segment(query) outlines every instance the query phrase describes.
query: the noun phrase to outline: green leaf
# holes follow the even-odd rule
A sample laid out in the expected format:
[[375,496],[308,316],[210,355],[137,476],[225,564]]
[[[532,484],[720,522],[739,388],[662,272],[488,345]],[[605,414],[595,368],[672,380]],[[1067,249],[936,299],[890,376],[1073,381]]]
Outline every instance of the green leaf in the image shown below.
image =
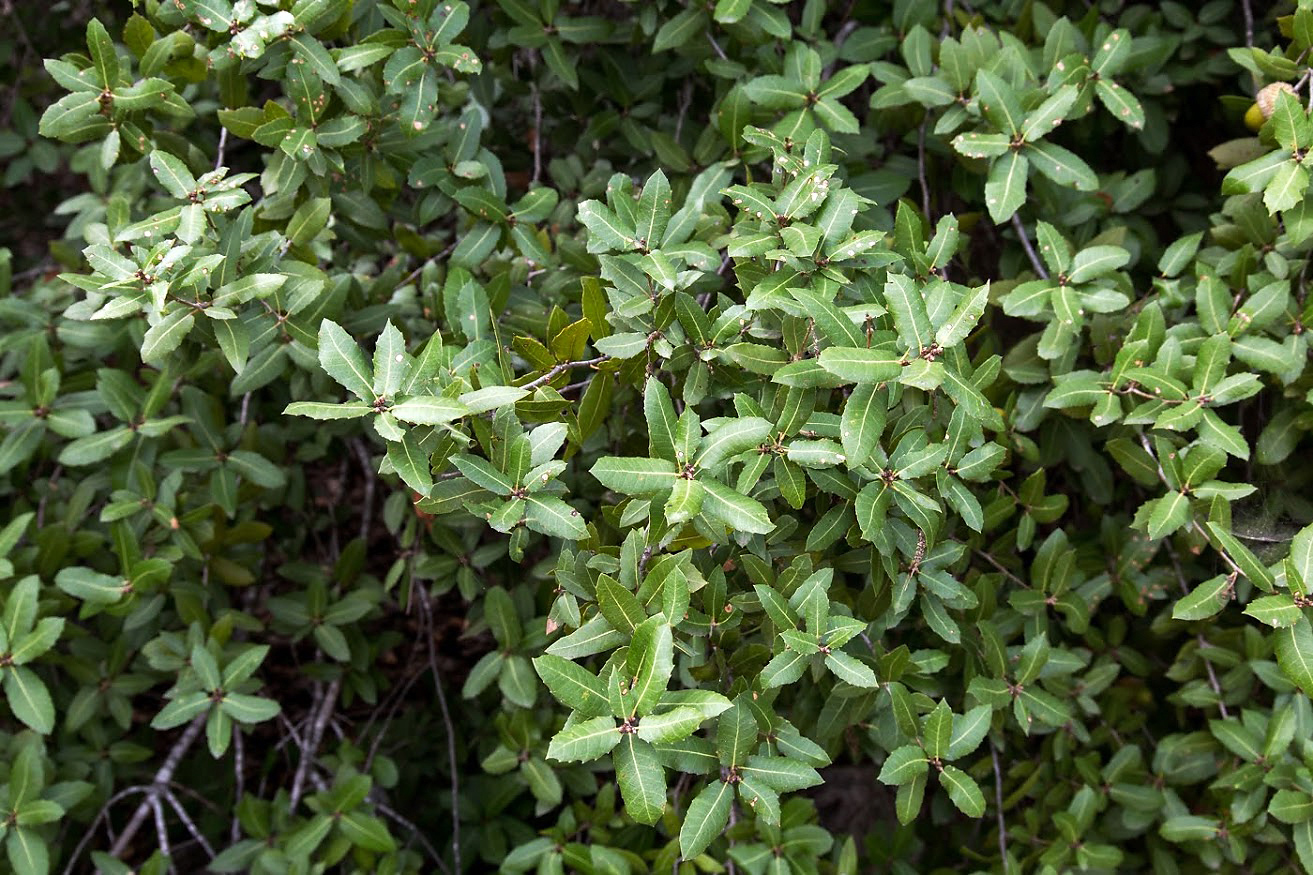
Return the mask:
[[704,488],[702,508],[703,513],[720,521],[732,530],[756,534],[768,534],[776,529],[765,507],[759,502],[725,486],[714,480],[700,480]]
[[361,400],[373,402],[375,398],[372,389],[373,380],[370,368],[355,340],[340,326],[330,320],[325,320],[320,324],[318,336],[318,354],[320,365],[327,374]]
[[127,582],[123,578],[105,575],[83,567],[70,567],[61,570],[56,576],[55,581],[59,588],[70,595],[92,604],[112,604],[118,602],[126,593],[125,586]]
[[947,757],[952,734],[953,713],[946,700],[941,700],[932,712],[925,718],[922,728],[921,743],[927,756],[942,759]]
[[384,854],[396,851],[396,845],[382,820],[358,810],[342,814],[336,821],[339,829],[344,837],[354,845],[365,850]]
[[1302,609],[1294,602],[1291,596],[1283,593],[1257,598],[1245,608],[1245,614],[1276,628],[1283,628],[1293,625],[1303,617]]
[[664,493],[672,487],[677,476],[676,467],[673,462],[657,459],[606,456],[599,459],[590,470],[591,475],[608,489],[628,495],[652,495]]
[[1217,835],[1219,824],[1215,819],[1194,815],[1178,815],[1167,818],[1158,829],[1160,836],[1169,841],[1179,843],[1183,842],[1211,840]]
[[1206,619],[1219,613],[1233,596],[1234,581],[1226,575],[1220,575],[1198,585],[1187,595],[1178,601],[1173,609],[1172,615],[1173,619],[1190,621]]
[[1290,824],[1304,823],[1313,820],[1313,797],[1303,790],[1289,789],[1283,789],[1276,792],[1272,797],[1267,810],[1276,819],[1283,823]]
[[320,420],[348,419],[361,417],[371,413],[375,410],[369,402],[360,401],[337,404],[322,402],[294,402],[288,405],[283,411],[284,415],[299,416],[305,416]]
[[891,274],[884,286],[885,299],[897,329],[900,342],[905,348],[918,355],[930,346],[932,339],[931,327],[926,313],[924,299],[909,277]]
[[1189,502],[1186,494],[1176,491],[1170,491],[1167,496],[1154,500],[1153,507],[1148,519],[1148,533],[1150,538],[1156,540],[1163,538],[1185,525],[1189,518]]
[[639,738],[650,743],[666,743],[678,741],[690,736],[707,718],[703,709],[691,706],[676,706],[675,708],[642,717],[637,732]]
[[647,181],[643,188],[637,207],[637,220],[634,234],[641,249],[652,249],[658,246],[670,217],[671,209],[671,190],[670,185],[664,173],[658,169]]
[[667,20],[658,30],[652,43],[651,52],[655,54],[669,49],[681,47],[696,35],[707,31],[708,17],[704,8],[693,6],[685,9]]
[[1303,528],[1292,537],[1289,558],[1301,581],[1308,585],[1313,585],[1313,525],[1308,525]]
[[935,333],[935,342],[945,349],[953,348],[965,340],[978,323],[988,304],[990,285],[986,284],[966,292],[946,321],[939,325]]
[[1108,112],[1132,129],[1139,130],[1144,127],[1146,118],[1143,107],[1135,96],[1115,82],[1101,79],[1095,82],[1095,93]]
[[961,812],[969,817],[980,817],[984,814],[986,806],[984,796],[976,782],[966,773],[951,765],[945,765],[939,775],[940,784],[947,790],[950,799]]
[[6,835],[6,853],[16,875],[46,875],[50,872],[49,854],[46,841],[34,830],[21,826],[13,826]]
[[704,487],[700,481],[678,478],[665,505],[664,514],[668,524],[677,525],[688,521],[697,516],[701,511],[704,492]]
[[872,670],[862,662],[840,651],[836,650],[825,656],[825,662],[828,668],[841,680],[854,686],[865,688],[877,688],[879,684]]
[[407,486],[421,497],[428,495],[433,486],[430,462],[428,455],[422,451],[414,438],[407,434],[399,441],[387,443],[387,458],[398,475]]
[[823,350],[817,360],[825,370],[847,381],[860,383],[879,384],[895,379],[902,373],[901,355],[890,346],[883,345],[872,348],[858,348],[830,347]]
[[665,691],[674,668],[673,655],[673,636],[665,615],[659,614],[642,622],[634,629],[628,656],[629,674],[633,680],[632,684],[624,695],[624,704],[629,716],[648,714],[657,705]]
[[47,735],[53,731],[55,716],[54,706],[46,685],[32,670],[23,666],[11,666],[4,670],[3,688],[10,710],[19,721],[37,733]]
[[587,200],[579,204],[578,217],[590,233],[589,252],[619,251],[623,252],[635,248],[635,233],[632,227],[624,223],[604,204],[595,200]]
[[995,160],[991,165],[985,188],[985,200],[991,219],[997,223],[1007,222],[1026,201],[1026,184],[1029,171],[1029,163],[1021,151],[1009,153]]
[[613,754],[617,782],[620,788],[626,811],[637,823],[652,824],[658,820],[665,807],[666,789],[664,770],[653,746],[631,733],[623,735]]
[[1070,85],[1064,85],[1028,114],[1020,129],[1021,139],[1031,144],[1050,133],[1065,119],[1079,95],[1078,89]]
[[878,776],[879,781],[887,785],[900,785],[909,783],[915,778],[927,772],[929,763],[925,752],[918,745],[905,745],[892,751],[886,759]]
[[647,615],[638,599],[626,588],[607,575],[601,575],[596,586],[598,604],[600,611],[612,628],[631,635],[636,628],[647,620]]
[[278,702],[260,697],[234,693],[227,693],[220,704],[221,710],[239,723],[252,724],[271,720],[281,712],[281,707]]
[[822,779],[818,772],[810,766],[792,759],[776,756],[749,756],[746,762],[739,769],[741,775],[780,792],[784,792],[805,789],[822,783]]
[[326,197],[308,199],[299,206],[288,221],[285,230],[286,237],[294,246],[302,246],[311,242],[326,226],[331,213],[331,200]]
[[1307,694],[1313,693],[1313,628],[1307,618],[1300,618],[1293,625],[1277,629],[1273,634],[1273,638],[1278,665],[1287,678]]
[[526,507],[526,524],[530,529],[549,536],[581,541],[588,536],[586,523],[578,511],[560,498],[530,494],[525,497]]
[[644,394],[644,413],[648,428],[650,454],[654,458],[675,461],[674,436],[677,418],[667,388],[659,379],[654,376],[647,379]]
[[1269,212],[1274,214],[1280,211],[1289,210],[1301,202],[1308,188],[1309,182],[1309,174],[1302,164],[1291,160],[1280,165],[1264,189],[1263,201]]
[[956,760],[973,752],[984,738],[990,728],[993,711],[988,705],[981,705],[968,711],[962,715],[953,714],[953,725],[946,759]]
[[705,786],[689,804],[680,829],[679,840],[681,855],[686,859],[692,859],[703,853],[724,830],[730,815],[734,794],[733,787],[723,781],[717,780]]
[[196,318],[190,313],[179,309],[169,313],[147,330],[144,336],[141,349],[142,362],[157,363],[178,347],[193,327]]
[[1014,91],[1003,79],[985,69],[981,69],[976,73],[975,90],[981,109],[985,116],[1006,134],[1016,134],[1020,132],[1024,117]]
[[1073,187],[1079,191],[1095,191],[1099,186],[1098,177],[1085,161],[1070,151],[1056,144],[1047,142],[1029,143],[1025,151],[1025,156],[1033,167],[1040,173],[1059,184]]
[[551,739],[547,753],[547,758],[563,762],[579,762],[595,760],[612,750],[620,741],[621,735],[614,718],[607,716],[599,716],[566,726]]
[[694,459],[695,465],[704,470],[716,468],[723,460],[758,446],[767,438],[773,427],[771,422],[760,417],[743,417],[730,420],[706,435],[701,440],[697,454]]
[[465,407],[456,400],[432,396],[412,396],[392,406],[389,411],[393,417],[403,422],[421,425],[441,425],[466,416],[468,412]]
[[197,181],[182,161],[170,153],[157,149],[149,154],[149,162],[152,172],[169,194],[178,199],[188,199],[191,193],[197,189]]

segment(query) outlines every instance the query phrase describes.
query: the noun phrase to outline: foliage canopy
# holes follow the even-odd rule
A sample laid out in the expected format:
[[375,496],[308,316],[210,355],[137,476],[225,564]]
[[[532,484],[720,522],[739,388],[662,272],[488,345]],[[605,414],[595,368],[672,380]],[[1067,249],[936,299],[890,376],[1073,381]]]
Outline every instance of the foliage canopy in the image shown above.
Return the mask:
[[[3,36],[0,64],[15,82],[0,137],[10,204],[56,197],[48,246],[17,240],[0,258],[0,870],[29,875],[58,871],[695,873],[1313,871],[1313,505],[1308,498],[1313,372],[1309,371],[1313,4],[1063,2],[1059,0],[617,2],[613,0],[145,0],[70,37],[56,16]],[[1239,122],[1259,87],[1291,82],[1265,105],[1254,137]]]

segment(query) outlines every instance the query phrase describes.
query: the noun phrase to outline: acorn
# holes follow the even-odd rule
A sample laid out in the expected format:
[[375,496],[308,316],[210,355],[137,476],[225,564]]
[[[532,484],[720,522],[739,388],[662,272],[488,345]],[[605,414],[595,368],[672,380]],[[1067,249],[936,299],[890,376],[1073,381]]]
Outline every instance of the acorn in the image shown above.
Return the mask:
[[1257,132],[1273,112],[1279,94],[1283,91],[1292,95],[1296,94],[1295,90],[1289,83],[1281,82],[1267,85],[1257,93],[1255,102],[1247,111],[1244,118],[1246,126]]

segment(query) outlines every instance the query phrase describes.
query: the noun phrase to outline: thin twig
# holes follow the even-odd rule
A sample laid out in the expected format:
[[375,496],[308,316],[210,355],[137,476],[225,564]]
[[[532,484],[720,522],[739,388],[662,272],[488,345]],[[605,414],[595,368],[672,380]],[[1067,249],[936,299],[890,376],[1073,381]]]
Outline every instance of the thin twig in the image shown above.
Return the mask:
[[224,163],[228,132],[227,128],[221,126],[219,139],[217,149],[217,155],[214,167],[217,171]]
[[368,450],[361,439],[355,438],[350,441],[350,446],[361,464],[365,474],[362,516],[359,537],[367,545],[372,519],[376,481],[376,472],[372,463]]
[[1043,279],[1049,279],[1049,275],[1034,249],[1018,214],[1014,213],[1011,219],[1013,225],[1035,272]]
[[1245,32],[1246,46],[1252,49],[1254,41],[1254,21],[1251,0],[1242,0],[1242,9],[1245,26]]
[[707,37],[716,54],[718,55],[721,60],[728,60],[727,56],[714,37],[709,30],[706,31]]
[[380,813],[396,822],[411,832],[411,836],[420,843],[433,859],[441,871],[450,875],[451,870],[447,866],[438,852],[428,840],[416,824],[406,818],[389,806],[376,799],[372,799],[374,806]]
[[333,679],[325,690],[305,745],[301,749],[301,756],[291,789],[289,810],[295,811],[301,797],[307,772],[317,753],[324,731],[335,705],[341,685],[341,676]]
[[437,262],[449,255],[455,249],[457,244],[454,242],[437,254],[426,259],[400,282],[396,288],[399,289],[409,284],[415,280],[429,264]]
[[422,602],[425,618],[425,632],[428,642],[428,660],[446,732],[451,783],[452,807],[452,838],[453,868],[455,872],[461,872],[460,827],[459,804],[460,797],[458,764],[456,746],[456,735],[438,665],[434,633],[432,604],[427,589],[422,589]]
[[532,139],[533,169],[531,183],[539,183],[541,176],[541,145],[542,109],[540,95],[536,83],[531,85],[531,96],[534,118],[534,125]]
[[[1201,652],[1199,658],[1203,661],[1209,680],[1210,687],[1218,698],[1218,705],[1221,716],[1225,719],[1229,719],[1229,713],[1226,705],[1222,700],[1223,692],[1211,662]],[[1188,595],[1190,591],[1184,572],[1176,552],[1168,542],[1166,548],[1174,569],[1183,596]],[[1205,638],[1202,633],[1197,633],[1196,639],[1201,651],[1212,646]]]
[[244,745],[241,732],[235,732],[233,736],[235,788],[235,798],[229,832],[231,841],[235,843],[240,839],[241,831],[240,820],[238,814],[240,803],[244,794]]
[[193,820],[187,813],[175,795],[167,791],[162,794],[164,800],[168,802],[186,829],[211,859],[215,856],[215,852]]
[[200,735],[206,721],[207,713],[202,713],[193,720],[174,744],[161,767],[156,773],[146,793],[148,797],[142,801],[130,819],[127,825],[110,849],[110,856],[121,857],[152,810],[152,801],[167,787],[183,758]]
[[51,475],[48,479],[37,508],[36,517],[36,527],[39,531],[44,525],[45,513],[48,499],[51,493],[53,493],[57,487],[58,481],[62,471],[62,466],[57,464],[53,470]]
[[993,567],[1007,578],[1027,589],[1031,588],[1027,583],[1000,563],[997,559],[987,552],[977,548],[973,550],[977,555],[989,562]]
[[923,120],[918,129],[917,145],[918,153],[918,174],[922,195],[923,215],[928,223],[932,222],[930,207],[930,190],[927,182],[926,165],[926,128],[928,121],[928,116]]
[[556,365],[545,374],[528,383],[524,384],[519,388],[531,389],[548,382],[560,374],[573,368],[578,367],[592,366],[608,360],[611,356],[603,355],[592,359],[568,362]]
[[153,813],[157,836],[158,849],[167,860],[170,872],[177,872],[172,860],[172,852],[169,840],[167,827],[159,794],[152,794],[148,799],[150,808]]
[[85,830],[80,840],[69,859],[62,875],[70,875],[77,860],[86,846],[94,836],[100,822],[107,817],[110,810],[115,804],[128,796],[139,793],[143,794],[150,793],[150,785],[134,785],[121,790],[109,798],[104,804],[92,822]]
[[1008,869],[1007,832],[1003,811],[1003,796],[1001,771],[997,749],[991,740],[990,748],[995,779],[995,790],[996,812],[999,836],[998,841],[1001,858],[1000,864],[1005,875]]
[[1223,692],[1210,660],[1201,651],[1213,646],[1205,638],[1202,633],[1197,633],[1197,639],[1201,652],[1199,658],[1203,661],[1209,680],[1210,687],[1218,697],[1219,712],[1224,719],[1230,719],[1227,707],[1222,700]]

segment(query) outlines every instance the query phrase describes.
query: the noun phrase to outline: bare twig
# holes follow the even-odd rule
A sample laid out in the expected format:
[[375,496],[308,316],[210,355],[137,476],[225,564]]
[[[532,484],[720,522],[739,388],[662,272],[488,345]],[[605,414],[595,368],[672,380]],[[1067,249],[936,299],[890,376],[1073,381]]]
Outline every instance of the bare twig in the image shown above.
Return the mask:
[[133,794],[148,794],[152,788],[148,785],[135,785],[123,789],[109,798],[104,804],[92,822],[85,830],[68,861],[62,875],[70,875],[78,859],[86,846],[94,836],[100,822],[107,818],[109,811],[116,803]]
[[1223,692],[1210,660],[1201,651],[1213,646],[1205,638],[1202,633],[1197,633],[1197,640],[1201,652],[1199,658],[1203,661],[1209,680],[1210,687],[1218,697],[1219,712],[1224,719],[1229,719],[1228,708],[1222,700]]
[[728,60],[727,56],[719,44],[709,30],[706,31],[707,37],[716,54],[718,55],[721,60]]
[[1245,34],[1246,46],[1252,49],[1254,41],[1254,21],[1251,0],[1242,0],[1241,4],[1245,27]]
[[1007,578],[1018,584],[1024,588],[1028,589],[1031,587],[1027,583],[1005,567],[994,557],[986,551],[977,548],[973,550],[977,555],[983,558],[997,570]]
[[995,791],[996,813],[998,828],[998,841],[1001,858],[1000,864],[1005,875],[1008,869],[1007,832],[1003,811],[1003,796],[1001,771],[997,749],[991,741],[990,748],[995,779]]
[[[1229,713],[1226,705],[1222,700],[1223,692],[1211,662],[1201,652],[1199,658],[1203,661],[1209,680],[1210,687],[1218,698],[1218,705],[1221,716],[1225,719],[1229,719]],[[1180,589],[1183,595],[1188,595],[1190,591],[1185,575],[1176,552],[1168,543],[1166,549],[1173,565]],[[1206,639],[1202,633],[1198,633],[1196,639],[1200,649],[1202,651],[1212,646]]]
[[376,484],[376,472],[371,460],[368,450],[360,438],[351,439],[350,445],[365,472],[363,505],[359,539],[367,544],[372,518]]
[[301,797],[308,770],[316,755],[325,729],[336,703],[341,684],[341,676],[333,679],[325,689],[305,745],[301,749],[301,756],[291,789],[289,810],[295,811]]
[[157,836],[158,849],[167,860],[170,872],[176,872],[172,859],[172,852],[169,840],[167,827],[164,816],[163,807],[160,800],[160,794],[151,794],[148,799],[150,808],[153,813]]
[[[241,732],[235,732],[233,736],[235,788],[235,799],[238,804],[244,795],[244,744]],[[239,807],[235,803],[229,829],[230,839],[234,843],[240,839],[241,831],[240,821],[238,815]]]
[[432,858],[442,872],[450,875],[450,870],[438,852],[426,838],[423,831],[414,823],[403,816],[393,808],[376,799],[372,799],[375,808],[382,814],[410,831],[411,837],[419,842]]
[[202,713],[193,720],[175,743],[146,791],[147,798],[142,801],[129,820],[127,826],[114,842],[109,852],[112,857],[121,857],[152,810],[152,803],[167,786],[184,757],[201,733],[206,721],[206,714]]
[[429,264],[438,262],[450,254],[455,249],[457,244],[454,242],[437,254],[426,259],[400,282],[396,288],[399,289],[409,284],[415,280]]
[[227,128],[221,126],[219,139],[217,147],[217,154],[214,169],[217,170],[224,164],[228,132]]
[[573,368],[578,367],[592,366],[608,360],[611,356],[603,355],[592,359],[562,363],[555,366],[545,374],[528,383],[524,384],[519,388],[530,389],[548,382],[560,374]]
[[1033,247],[1018,213],[1013,213],[1011,220],[1012,224],[1020,240],[1034,270],[1040,277],[1047,280],[1049,275]]
[[453,869],[457,872],[462,872],[461,859],[459,801],[460,797],[458,764],[456,748],[456,735],[438,665],[434,636],[433,611],[428,589],[422,589],[422,603],[425,621],[425,632],[428,642],[428,660],[446,732],[450,773],[451,777],[452,835]]
[[48,498],[55,490],[57,486],[59,478],[62,472],[62,466],[57,464],[47,482],[45,487],[42,491],[42,495],[39,501],[36,516],[36,529],[41,529],[44,525],[45,514]]
[[534,118],[534,125],[532,139],[533,169],[531,182],[536,183],[540,181],[541,175],[541,145],[542,109],[540,95],[536,83],[531,85],[531,95]]
[[923,215],[928,223],[932,222],[930,207],[930,190],[927,182],[926,165],[926,128],[928,121],[928,115],[922,122],[918,129],[917,145],[918,163],[918,175],[922,196]]

